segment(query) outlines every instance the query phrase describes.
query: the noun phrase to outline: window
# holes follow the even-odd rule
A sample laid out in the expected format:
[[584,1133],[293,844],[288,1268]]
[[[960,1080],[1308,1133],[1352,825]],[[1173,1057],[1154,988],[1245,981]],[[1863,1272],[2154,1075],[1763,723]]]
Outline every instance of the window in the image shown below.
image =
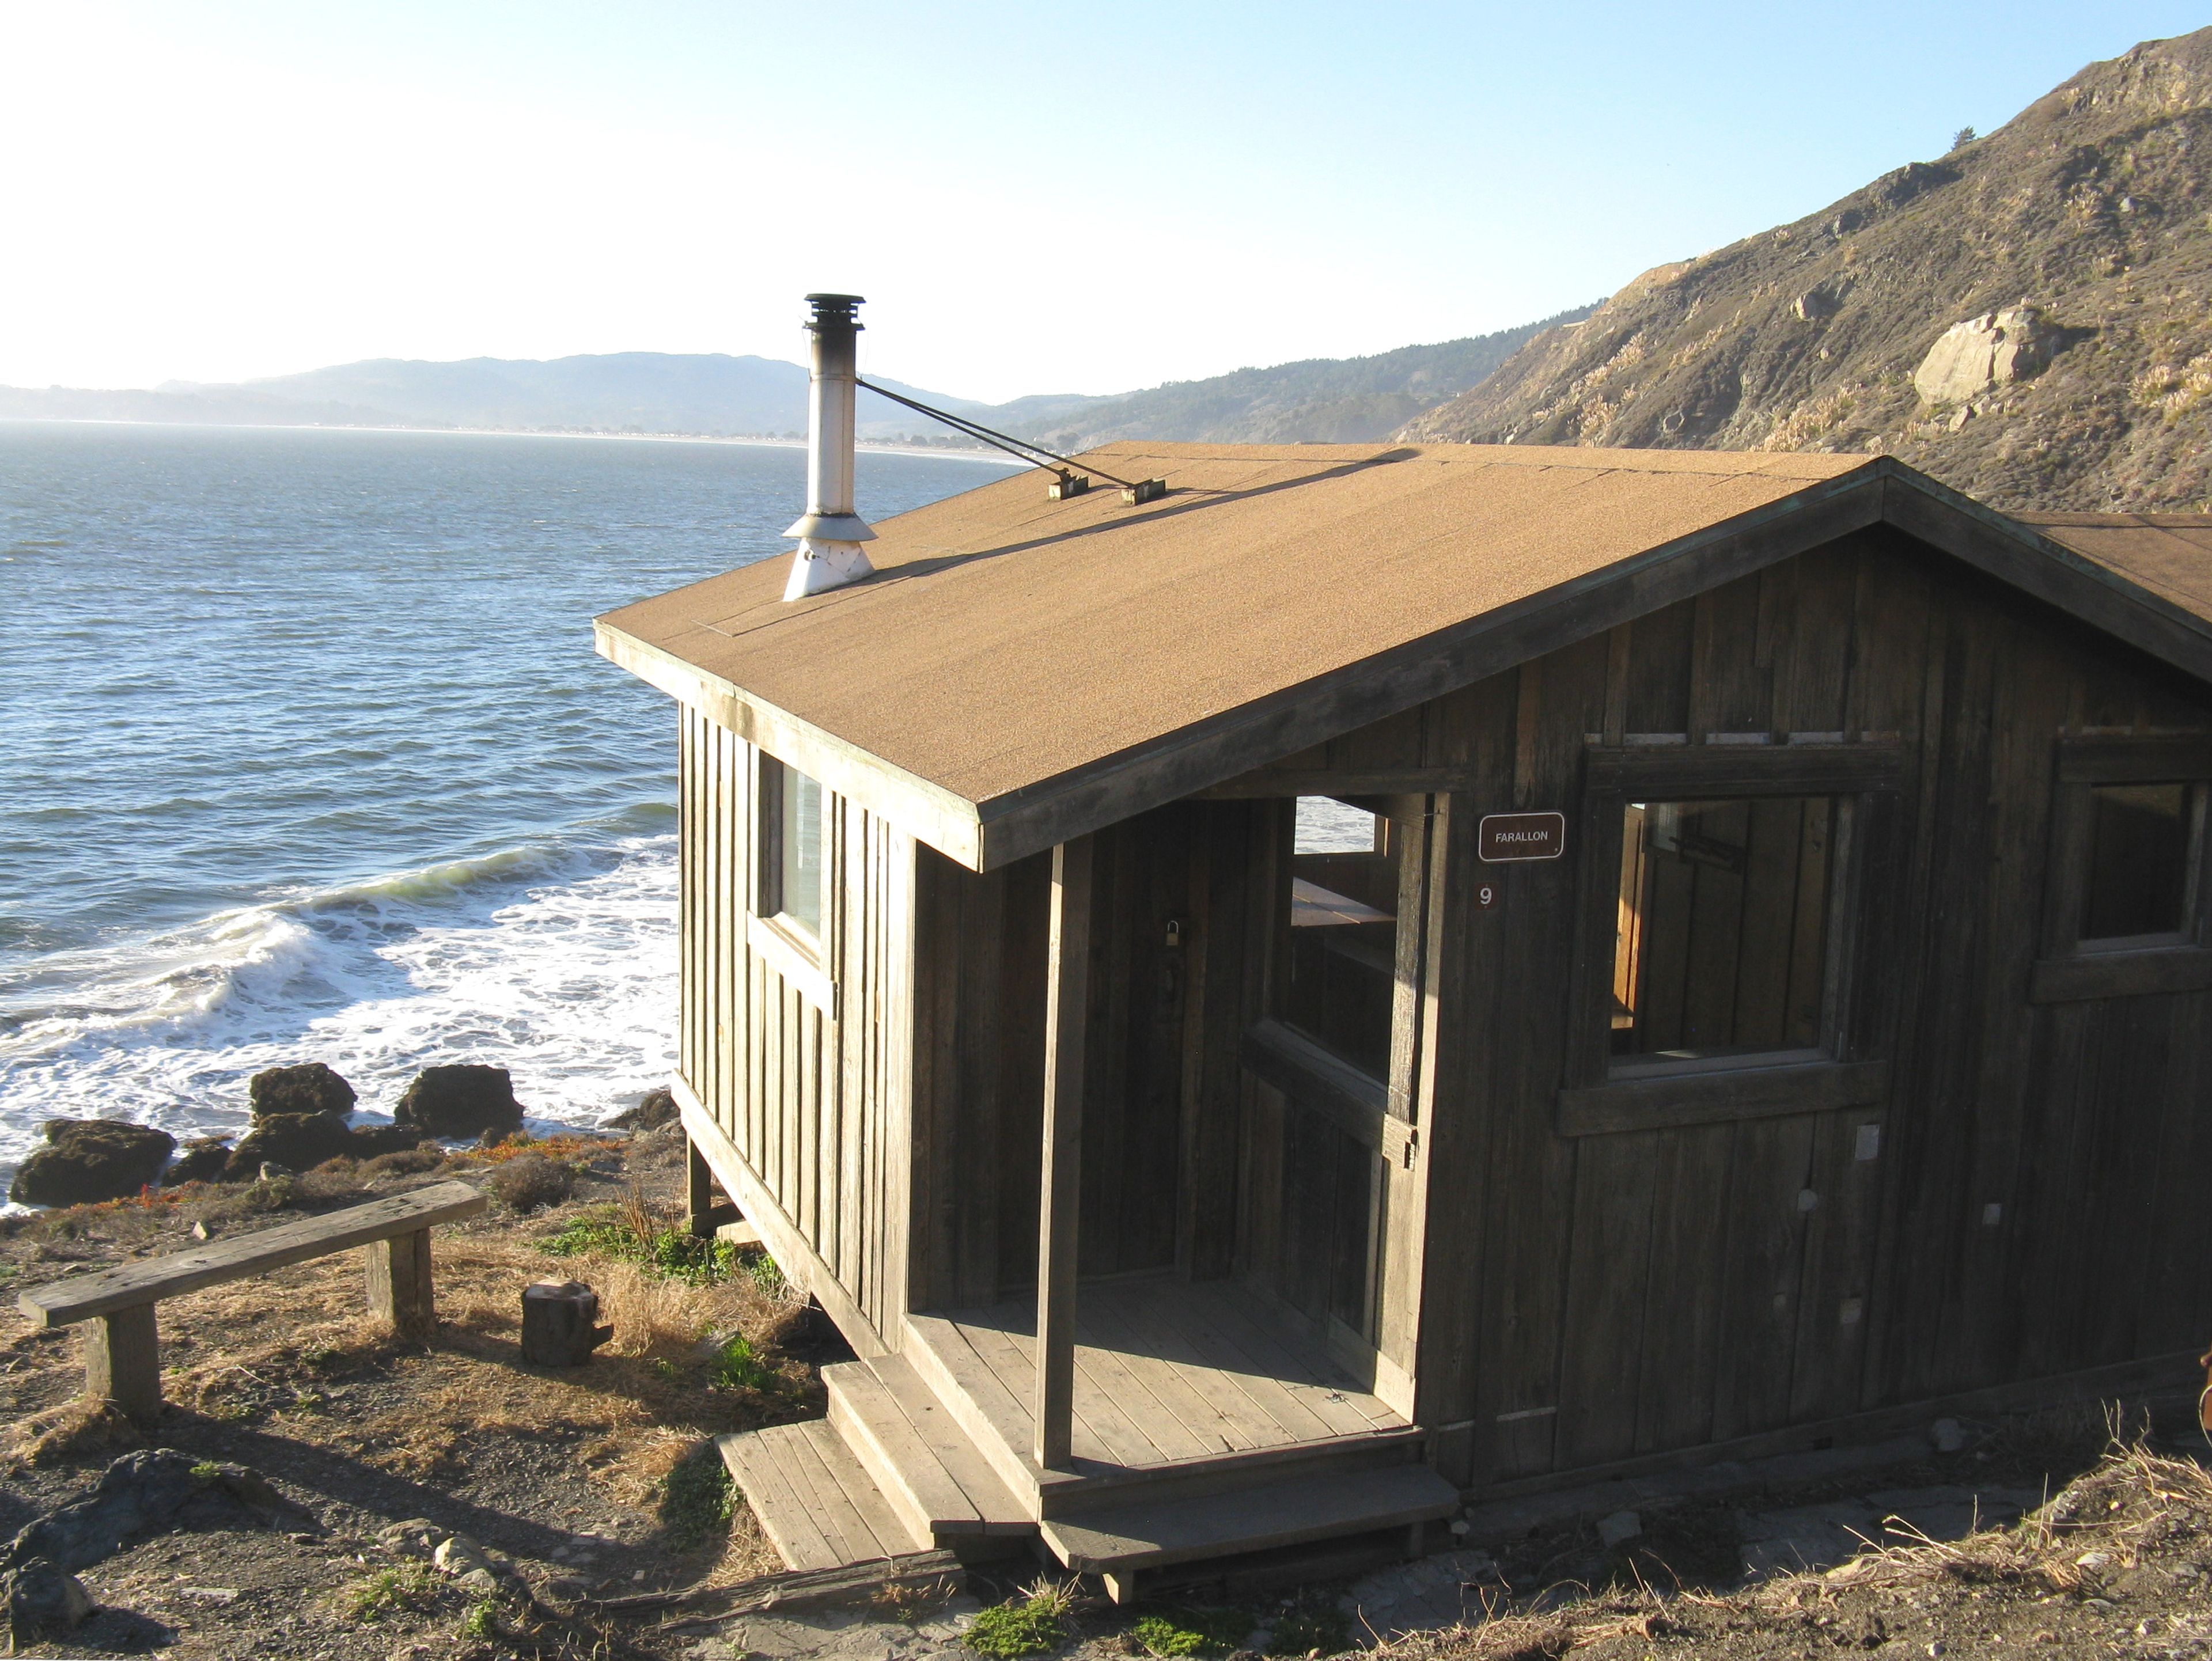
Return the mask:
[[2081,939],[2100,941],[2148,937],[2179,937],[2185,930],[2189,873],[2190,786],[2178,782],[2094,785],[2090,788],[2091,821]]
[[1818,1046],[1822,1039],[1833,852],[1838,809],[1836,798],[1826,796],[1629,803],[1624,807],[1609,1047],[1612,1057],[1694,1059]]
[[789,931],[811,943],[819,941],[823,927],[824,874],[823,845],[823,800],[820,783],[798,769],[763,755],[761,767],[762,836],[759,914],[774,918]]
[[2031,1002],[2054,1003],[2192,991],[2212,985],[2212,961],[2202,872],[2205,859],[2208,784],[2212,784],[2212,737],[2171,731],[2063,738],[2058,745],[2045,884],[2042,952],[2028,980]]
[[1333,1055],[1379,1082],[1389,1077],[1396,968],[1401,852],[1403,840],[1385,819],[1328,797],[1302,797],[1299,803],[1290,871],[1288,967],[1280,1013],[1285,1023]]
[[1868,1106],[1886,1099],[1895,966],[1878,944],[1891,937],[1894,885],[1881,880],[1893,864],[1908,756],[1901,745],[1796,744],[1589,748],[1579,824],[1568,848],[1581,898],[1568,1042],[1554,1126],[1564,1136],[1595,1135]]

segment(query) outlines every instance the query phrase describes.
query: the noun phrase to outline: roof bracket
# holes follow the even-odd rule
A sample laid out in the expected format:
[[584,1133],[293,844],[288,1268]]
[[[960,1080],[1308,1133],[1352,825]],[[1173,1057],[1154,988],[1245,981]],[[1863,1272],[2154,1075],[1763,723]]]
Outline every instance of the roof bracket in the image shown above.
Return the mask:
[[1048,499],[1056,501],[1067,500],[1087,492],[1091,488],[1092,481],[1090,477],[1063,469],[1051,469],[1055,476],[1054,482],[1048,486]]
[[1164,479],[1152,478],[1140,480],[1124,487],[1121,493],[1124,504],[1134,506],[1145,504],[1163,498],[1168,493]]

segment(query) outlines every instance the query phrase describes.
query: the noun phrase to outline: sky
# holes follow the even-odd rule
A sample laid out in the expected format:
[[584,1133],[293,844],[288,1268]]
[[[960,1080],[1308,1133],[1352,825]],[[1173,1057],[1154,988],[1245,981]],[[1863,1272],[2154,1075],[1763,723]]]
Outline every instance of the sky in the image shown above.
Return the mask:
[[1895,166],[1941,155],[1961,125],[1989,132],[2088,63],[2212,21],[2166,0],[2021,0],[2002,15],[1965,3],[1328,4],[827,3],[231,3],[0,1],[0,385],[119,387],[245,379],[367,358],[542,357],[627,350],[804,355],[802,294],[823,288],[865,294],[863,368],[962,397],[1112,391],[1304,357],[1353,355],[1513,326],[1607,294],[1639,272],[1811,212]]

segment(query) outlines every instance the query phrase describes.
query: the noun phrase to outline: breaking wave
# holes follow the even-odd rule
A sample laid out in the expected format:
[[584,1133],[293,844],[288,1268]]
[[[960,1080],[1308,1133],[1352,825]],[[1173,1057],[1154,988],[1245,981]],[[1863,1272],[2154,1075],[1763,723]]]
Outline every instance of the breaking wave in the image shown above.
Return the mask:
[[246,1122],[246,1079],[264,1067],[309,1059],[326,1061],[356,1085],[363,1112],[381,1118],[421,1066],[463,1060],[507,1066],[533,1120],[589,1126],[667,1079],[673,1064],[677,881],[672,809],[653,803],[635,808],[569,838],[553,838],[320,891],[285,894],[165,933],[41,956],[0,979],[0,1169],[12,1169],[33,1143],[40,1121],[62,1116],[124,1117],[185,1136],[238,1130]]

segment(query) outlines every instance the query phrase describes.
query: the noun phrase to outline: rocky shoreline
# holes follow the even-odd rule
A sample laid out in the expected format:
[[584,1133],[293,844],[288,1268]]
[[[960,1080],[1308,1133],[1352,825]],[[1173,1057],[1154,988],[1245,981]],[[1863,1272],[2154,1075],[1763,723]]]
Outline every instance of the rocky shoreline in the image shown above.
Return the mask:
[[[198,1182],[253,1182],[272,1166],[287,1177],[335,1160],[364,1161],[413,1150],[432,1142],[498,1143],[520,1131],[526,1115],[507,1068],[472,1064],[436,1065],[422,1070],[398,1099],[391,1125],[353,1125],[358,1095],[349,1082],[321,1061],[264,1069],[249,1080],[250,1125],[246,1136],[197,1137],[182,1144],[160,1129],[117,1120],[58,1118],[40,1125],[46,1143],[27,1159],[12,1180],[9,1198],[15,1203],[46,1209],[131,1198],[150,1190]],[[618,1118],[620,1129],[664,1124],[674,1118],[673,1100],[662,1089]]]

